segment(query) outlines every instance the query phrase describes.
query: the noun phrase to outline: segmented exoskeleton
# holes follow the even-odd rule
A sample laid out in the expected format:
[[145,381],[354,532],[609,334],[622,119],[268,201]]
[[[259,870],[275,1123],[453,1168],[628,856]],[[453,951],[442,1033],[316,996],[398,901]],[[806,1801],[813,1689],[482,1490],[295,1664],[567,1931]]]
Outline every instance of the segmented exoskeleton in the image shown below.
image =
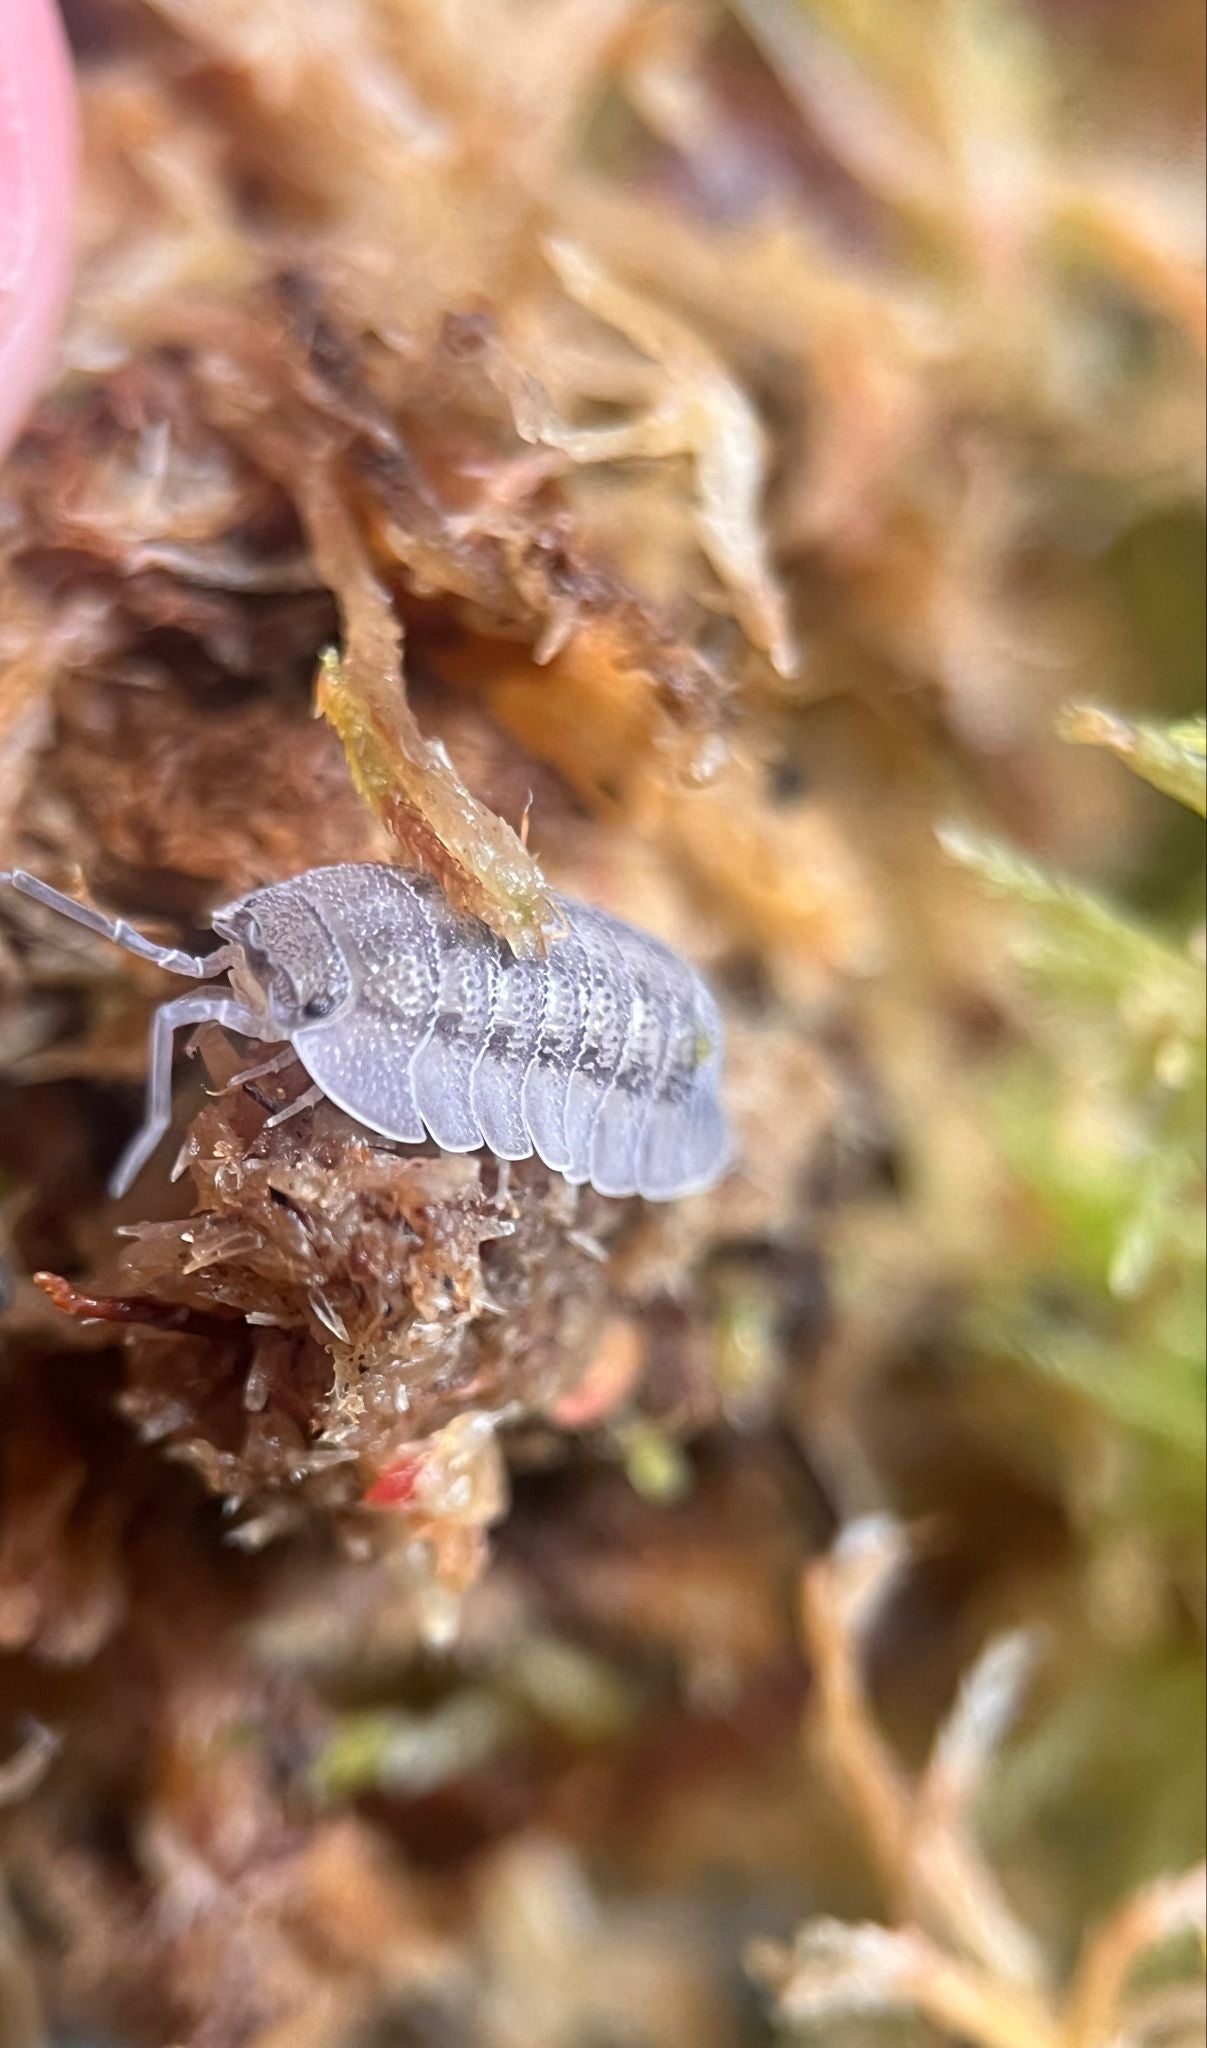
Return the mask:
[[211,1020],[256,1040],[288,1043],[314,1084],[307,1100],[324,1096],[386,1139],[419,1143],[427,1133],[444,1151],[469,1152],[483,1145],[503,1160],[537,1156],[573,1183],[590,1183],[603,1195],[667,1199],[705,1188],[722,1173],[730,1151],[720,1096],[722,1029],[715,1001],[696,970],[661,943],[597,909],[557,897],[566,927],[541,959],[518,959],[481,921],[455,913],[437,884],[424,875],[379,863],[323,867],[259,889],[214,913],[211,924],[226,943],[206,957],[157,946],[120,919],[109,919],[18,869],[0,880],[174,972],[203,980],[204,987],[162,1005],[153,1023],[146,1119],[114,1174],[115,1192],[127,1188],[170,1125],[172,1036],[179,1027]]

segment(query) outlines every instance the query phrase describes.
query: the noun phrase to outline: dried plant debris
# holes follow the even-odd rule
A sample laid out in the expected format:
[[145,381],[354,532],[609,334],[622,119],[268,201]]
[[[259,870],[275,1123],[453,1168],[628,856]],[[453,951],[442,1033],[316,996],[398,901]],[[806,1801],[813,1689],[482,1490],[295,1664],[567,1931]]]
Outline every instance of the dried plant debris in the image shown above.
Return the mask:
[[[689,1246],[642,1208],[574,1188],[536,1161],[511,1166],[489,1158],[403,1152],[371,1137],[330,1104],[289,1114],[306,1081],[293,1061],[252,1066],[212,1027],[204,1038],[212,1101],[193,1122],[183,1156],[194,1199],[182,1220],[124,1225],[119,1280],[84,1290],[46,1273],[37,1282],[72,1317],[128,1326],[129,1369],[120,1405],[141,1436],[194,1466],[237,1518],[231,1533],[246,1546],[278,1535],[318,1508],[354,1522],[361,1543],[407,1541],[415,1558],[432,1545],[435,1628],[447,1628],[448,1603],[482,1565],[482,1533],[506,1508],[506,1487],[497,1438],[521,1423],[580,1431],[629,1414],[649,1371],[695,1376],[693,1360],[707,1329],[707,1302],[674,1318],[657,1350],[637,1320],[665,1295],[656,1242],[678,1266]],[[716,1413],[717,1394],[704,1386],[679,1425],[698,1428]],[[691,1235],[707,1246],[709,1204]],[[624,1370],[611,1358],[624,1330]]]
[[[817,1676],[816,1751],[852,1814],[896,1917],[890,1925],[817,1918],[804,1924],[789,1951],[761,1948],[752,1955],[753,1968],[774,1991],[779,2012],[790,2026],[823,2033],[861,2017],[924,2021],[936,2032],[996,2048],[1096,2048],[1110,2042],[1193,2042],[1201,2033],[1200,1955],[1207,1928],[1207,1865],[1141,1887],[1086,1940],[1063,1989],[1055,1989],[1052,1961],[1010,1908],[969,1827],[969,1812],[1018,1707],[1022,1681],[1038,1647],[1021,1636],[998,1638],[966,1679],[921,1776],[911,1783],[891,1760],[871,1714],[859,1673],[860,1639],[887,1578],[900,1569],[904,1544],[890,1524],[850,1525],[832,1556],[809,1567],[802,1582],[802,1624]],[[1167,1965],[1158,1983],[1144,1984],[1144,1966],[1159,1959]]]
[[993,2048],[1180,2048],[1201,2037],[1203,1617],[1203,971],[1201,7],[1097,0],[596,0],[63,0],[81,85],[77,279],[55,379],[0,473],[0,871],[21,867],[179,947],[203,947],[214,907],[322,864],[393,861],[421,871],[522,959],[559,942],[558,897],[595,904],[674,947],[718,995],[735,1165],[716,1189],[666,1205],[607,1200],[544,1169],[382,1141],[307,1092],[297,1063],[207,1025],[176,1061],[173,1142],[119,1204],[104,1180],[137,1122],[161,972],[8,891],[0,908],[0,2042],[53,2048],[754,2048],[771,2037],[936,2039]]

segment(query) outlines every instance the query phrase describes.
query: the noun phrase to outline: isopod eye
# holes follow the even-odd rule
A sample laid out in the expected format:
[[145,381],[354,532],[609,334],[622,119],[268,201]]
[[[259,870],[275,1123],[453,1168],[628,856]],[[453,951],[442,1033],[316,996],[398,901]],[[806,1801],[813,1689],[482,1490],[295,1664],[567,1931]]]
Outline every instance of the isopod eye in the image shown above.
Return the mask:
[[322,1020],[331,1015],[336,1006],[336,997],[331,992],[314,996],[306,1002],[301,1011],[301,1017],[308,1023]]

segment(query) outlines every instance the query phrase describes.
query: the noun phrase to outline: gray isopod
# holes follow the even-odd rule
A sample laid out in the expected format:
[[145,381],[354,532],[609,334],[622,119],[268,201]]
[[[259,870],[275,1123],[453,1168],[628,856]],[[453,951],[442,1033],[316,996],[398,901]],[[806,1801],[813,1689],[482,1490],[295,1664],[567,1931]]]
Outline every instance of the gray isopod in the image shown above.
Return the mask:
[[722,1027],[714,999],[695,969],[658,941],[598,910],[558,897],[566,928],[541,959],[518,959],[482,921],[455,913],[437,884],[424,875],[380,863],[322,867],[255,891],[214,913],[212,926],[225,942],[206,957],[158,946],[124,922],[77,903],[21,869],[0,875],[0,881],[171,971],[200,980],[203,987],[161,1005],[152,1023],[146,1117],[113,1175],[113,1192],[124,1193],[170,1126],[173,1034],[181,1027],[212,1021],[257,1041],[288,1044],[313,1082],[297,1108],[325,1096],[372,1132],[410,1144],[429,1136],[446,1152],[487,1149],[505,1161],[537,1156],[573,1184],[591,1183],[602,1195],[667,1200],[708,1187],[727,1167],[730,1145],[721,1101]]

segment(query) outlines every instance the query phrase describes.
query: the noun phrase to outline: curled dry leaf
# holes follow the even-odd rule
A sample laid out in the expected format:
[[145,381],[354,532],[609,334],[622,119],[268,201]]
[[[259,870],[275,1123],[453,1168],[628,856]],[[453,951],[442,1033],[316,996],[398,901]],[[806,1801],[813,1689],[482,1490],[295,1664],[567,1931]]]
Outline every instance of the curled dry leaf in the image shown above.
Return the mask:
[[21,1729],[18,1747],[0,1766],[0,1808],[28,1796],[40,1781],[61,1747],[61,1737],[43,1723],[30,1720]]
[[904,1776],[874,1724],[861,1675],[859,1642],[907,1555],[901,1531],[888,1522],[865,1521],[845,1530],[832,1556],[809,1567],[802,1586],[802,1622],[819,1683],[817,1731],[822,1753],[841,1793],[859,1820],[886,1892],[902,1915],[974,1957],[1004,1982],[1042,1982],[1045,1968],[1037,1944],[1013,1914],[968,1831],[969,1809],[1017,1708],[1021,1687],[1034,1655],[1034,1645],[1018,1635],[993,1642],[968,1677],[946,1722],[940,1728],[927,1767],[913,1784]]
[[922,1773],[912,1781],[895,1761],[873,1720],[863,1681],[861,1636],[905,1555],[900,1531],[888,1522],[869,1519],[846,1528],[832,1552],[807,1568],[802,1587],[802,1621],[817,1691],[810,1718],[820,1756],[863,1835],[896,1925],[855,1925],[820,1916],[805,1922],[790,1949],[756,1944],[750,1968],[772,1990],[783,2019],[805,2027],[865,2015],[912,2015],[979,2048],[1107,2048],[1110,2042],[1138,2039],[1128,1998],[1140,1961],[1206,1924],[1202,1867],[1142,1888],[1086,1942],[1063,1997],[1050,1989],[1056,1971],[1042,1944],[1016,1917],[972,1833],[970,1814],[1013,1718],[1037,1646],[1023,1633],[992,1641],[963,1684]]
[[1060,2037],[1039,2005],[951,1958],[918,1932],[819,1920],[805,1927],[788,1957],[766,1951],[756,1952],[754,1967],[777,1988],[779,2009],[785,2021],[809,2025],[867,2016],[922,2018],[951,2037],[976,2043],[976,2048],[1058,2048]]
[[342,597],[346,642],[344,657],[326,657],[317,682],[317,705],[338,732],[359,790],[407,856],[437,877],[457,909],[485,921],[521,958],[540,953],[563,925],[536,863],[507,823],[475,801],[438,745],[424,738],[403,693],[401,632],[384,592],[363,557],[358,563],[335,500],[328,499],[322,512],[311,506],[311,528],[322,563]]
[[1140,1888],[1099,1928],[1088,1937],[1066,2002],[1065,2023],[1069,2048],[1097,2048],[1100,2043],[1127,2036],[1131,2017],[1129,2007],[1139,1970],[1146,1958],[1155,1960],[1170,1943],[1189,1936],[1201,1955],[1207,1932],[1207,1866],[1201,1865],[1177,1875],[1162,1877]]
[[664,383],[647,412],[622,425],[574,429],[552,417],[547,409],[531,409],[519,423],[527,438],[558,448],[575,462],[586,463],[682,455],[692,458],[696,476],[696,521],[702,547],[721,580],[748,635],[785,677],[795,673],[798,660],[783,593],[770,567],[761,503],[765,482],[766,451],[762,429],[749,399],[689,326],[610,276],[584,249],[557,238],[547,244],[548,257],[564,288],[585,309],[614,327],[662,369]]

